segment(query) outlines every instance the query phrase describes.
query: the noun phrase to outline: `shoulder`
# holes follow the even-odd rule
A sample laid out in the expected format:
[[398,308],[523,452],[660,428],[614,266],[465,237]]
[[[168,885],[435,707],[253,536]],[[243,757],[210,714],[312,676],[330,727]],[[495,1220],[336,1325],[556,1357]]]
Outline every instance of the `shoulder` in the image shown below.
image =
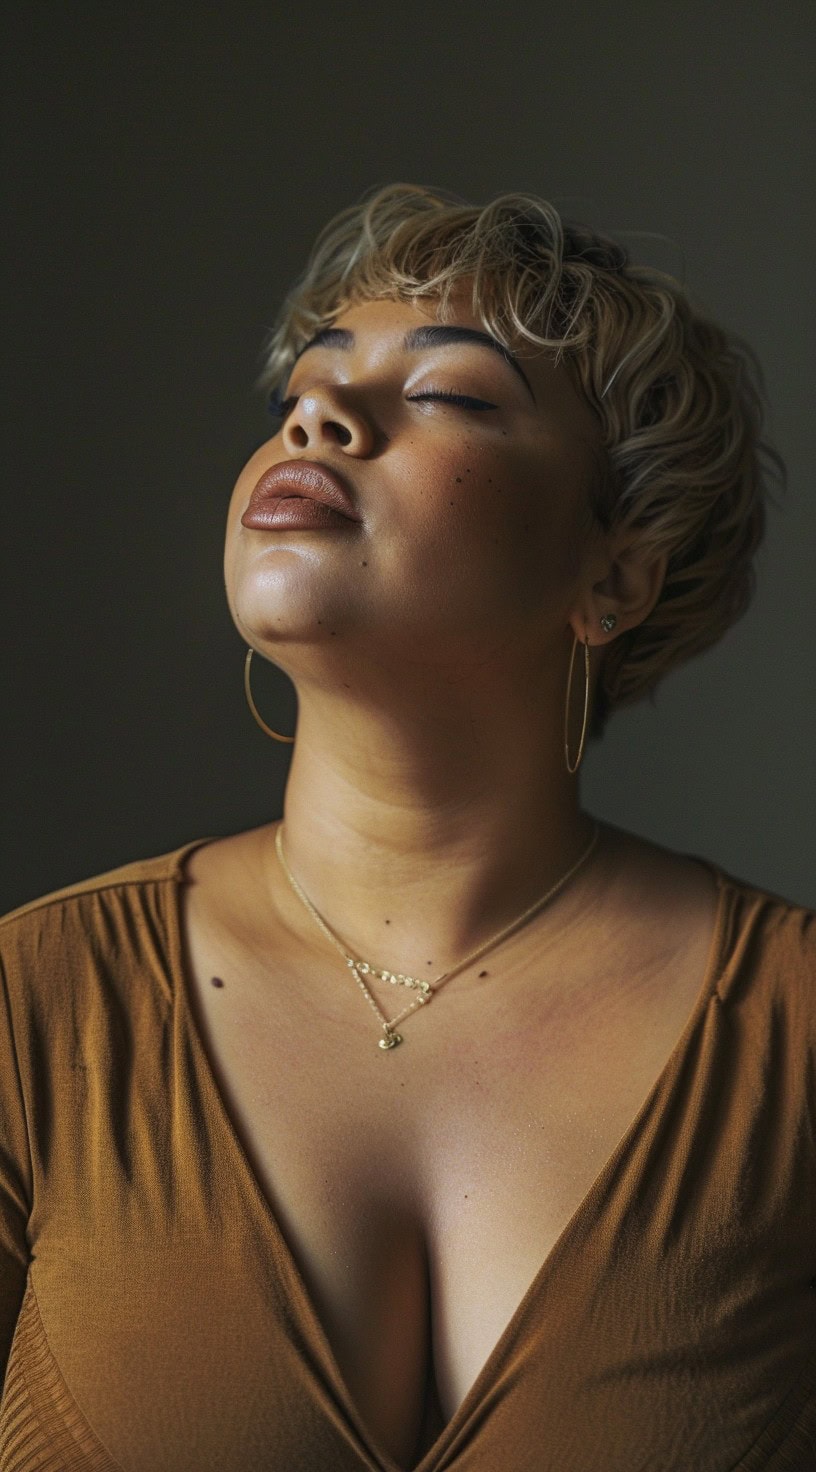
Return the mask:
[[209,839],[196,839],[166,853],[132,861],[37,897],[0,916],[0,974],[9,992],[30,998],[35,987],[41,994],[51,991],[55,977],[76,977],[91,964],[104,963],[105,956],[124,964],[129,953],[147,944],[161,926],[162,909],[167,903],[161,892],[182,876],[186,856]]
[[768,1069],[779,1073],[787,1056],[794,1076],[801,1077],[803,1055],[816,1057],[816,910],[696,854],[686,854],[686,858],[707,869],[717,883],[718,899],[709,973],[717,999],[741,1038],[749,1039],[752,1055],[765,1057]]
[[721,925],[724,949],[739,947],[747,961],[751,955],[757,959],[763,955],[809,970],[816,983],[816,910],[756,881],[742,877],[707,859],[694,855],[687,855],[699,864],[706,866],[715,878],[721,893]]
[[202,838],[189,841],[180,847],[159,855],[133,860],[101,873],[72,883],[32,899],[0,916],[0,933],[18,927],[23,922],[45,917],[46,912],[66,908],[73,901],[82,901],[107,891],[148,884],[181,876],[187,856],[200,846],[214,841],[210,838]]
[[627,874],[634,874],[640,883],[647,884],[651,878],[656,893],[671,891],[673,897],[682,894],[683,884],[694,875],[707,874],[709,884],[714,883],[718,891],[726,890],[730,899],[746,911],[761,912],[764,918],[791,922],[806,927],[816,922],[816,911],[756,881],[734,872],[715,861],[696,852],[676,850],[609,823],[603,823],[603,828],[614,860],[621,862]]
[[200,845],[212,842],[209,838],[191,840],[179,848],[159,855],[133,860],[96,875],[88,877],[31,899],[0,916],[0,937],[24,930],[36,930],[38,926],[48,924],[49,918],[67,909],[74,909],[84,901],[93,900],[107,892],[147,885],[182,876],[186,857]]
[[791,1042],[798,1046],[805,1037],[816,1050],[816,910],[758,883],[719,868],[722,897],[720,932],[720,979],[717,987],[721,998],[740,1005],[748,1013],[754,1001],[761,1013],[787,1028]]
[[781,980],[799,977],[816,1002],[816,910],[697,853],[676,851],[616,828],[613,857],[619,859],[623,875],[619,902],[631,919],[646,914],[645,924],[669,943],[680,945],[682,935],[698,934],[702,945],[705,936],[709,937],[710,972],[727,978]]

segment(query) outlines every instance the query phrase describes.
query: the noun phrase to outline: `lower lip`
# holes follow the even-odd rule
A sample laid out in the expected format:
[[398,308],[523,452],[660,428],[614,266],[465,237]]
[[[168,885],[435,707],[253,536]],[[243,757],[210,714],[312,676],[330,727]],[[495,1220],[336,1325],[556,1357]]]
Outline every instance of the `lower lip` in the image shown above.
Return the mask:
[[241,524],[250,529],[276,529],[295,528],[300,529],[347,528],[356,524],[351,518],[320,502],[300,497],[286,497],[263,501],[245,511],[241,519]]

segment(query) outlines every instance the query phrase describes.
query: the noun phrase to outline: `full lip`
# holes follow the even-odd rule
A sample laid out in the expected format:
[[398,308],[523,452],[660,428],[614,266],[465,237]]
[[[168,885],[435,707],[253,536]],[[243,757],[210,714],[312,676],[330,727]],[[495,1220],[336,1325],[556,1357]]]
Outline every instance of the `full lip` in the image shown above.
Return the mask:
[[354,521],[361,521],[350,488],[337,473],[315,461],[300,459],[291,459],[276,464],[265,471],[251,493],[245,514],[263,502],[294,496],[322,503]]

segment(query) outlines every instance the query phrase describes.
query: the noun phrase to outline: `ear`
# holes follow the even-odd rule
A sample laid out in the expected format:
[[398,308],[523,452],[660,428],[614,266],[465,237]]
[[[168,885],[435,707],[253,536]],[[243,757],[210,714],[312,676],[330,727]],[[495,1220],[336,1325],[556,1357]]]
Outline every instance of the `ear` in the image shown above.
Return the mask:
[[[648,617],[658,600],[664,583],[668,560],[667,552],[658,553],[645,541],[643,532],[629,530],[609,537],[602,552],[594,557],[587,575],[591,580],[569,618],[569,623],[580,641],[588,639],[591,646],[610,642],[622,632],[638,625]],[[615,628],[608,632],[601,627],[600,618],[610,613],[616,616]]]

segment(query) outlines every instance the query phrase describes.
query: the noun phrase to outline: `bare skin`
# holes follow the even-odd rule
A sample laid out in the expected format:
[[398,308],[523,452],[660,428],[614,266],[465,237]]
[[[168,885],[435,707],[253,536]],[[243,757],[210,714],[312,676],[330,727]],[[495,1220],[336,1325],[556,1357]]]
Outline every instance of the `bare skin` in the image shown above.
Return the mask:
[[[406,351],[401,342],[409,327],[438,321],[434,307],[367,301],[347,311],[334,325],[354,331],[354,346],[310,348],[295,365],[288,390],[298,400],[279,433],[243,469],[230,504],[225,561],[229,608],[246,641],[289,673],[298,691],[298,723],[283,816],[287,860],[306,893],[348,947],[377,964],[433,979],[500,930],[556,882],[584,849],[594,828],[564,761],[562,710],[573,634],[593,646],[593,676],[605,642],[646,617],[658,597],[666,566],[605,535],[590,515],[588,485],[598,466],[598,426],[564,370],[541,356],[518,354],[536,400],[501,356],[473,343]],[[462,1402],[526,1291],[662,1071],[701,989],[715,921],[714,881],[702,866],[607,825],[588,864],[525,928],[451,980],[431,1005],[402,1025],[406,1043],[386,1055],[377,1048],[377,1022],[340,959],[291,890],[276,858],[273,824],[202,847],[189,859],[184,909],[188,969],[213,1070],[250,1162],[293,1252],[361,1421],[398,1466],[411,1467]],[[249,531],[239,519],[265,468],[290,457],[313,458],[341,472],[357,492],[363,523],[336,531]],[[476,411],[412,397],[441,387],[498,406]],[[455,321],[482,327],[462,303]],[[382,982],[377,995],[387,1013],[396,1009]],[[599,626],[606,612],[618,617],[613,635]]]

